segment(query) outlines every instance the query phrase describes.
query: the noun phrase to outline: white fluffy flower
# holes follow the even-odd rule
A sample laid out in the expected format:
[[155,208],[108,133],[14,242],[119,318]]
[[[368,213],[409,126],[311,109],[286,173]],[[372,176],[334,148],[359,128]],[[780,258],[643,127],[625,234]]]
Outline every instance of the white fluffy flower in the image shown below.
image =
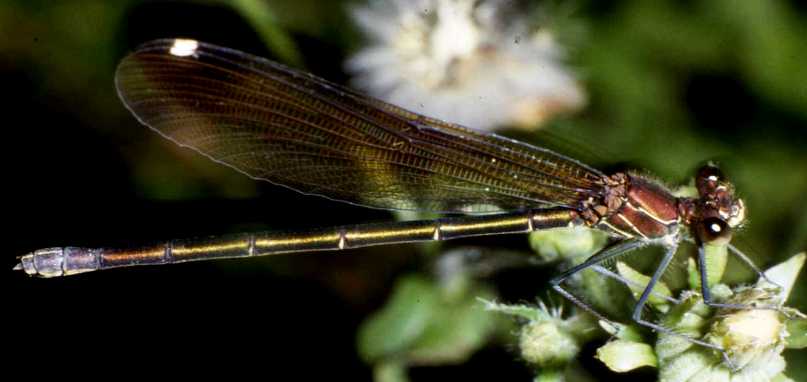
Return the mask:
[[354,9],[352,15],[371,41],[371,45],[358,52],[347,63],[347,69],[355,75],[355,85],[387,101],[426,115],[481,129],[488,129],[503,125],[534,126],[554,113],[581,107],[586,99],[574,78],[561,64],[562,51],[548,31],[531,33],[526,22],[516,14],[502,14],[513,8],[511,2],[490,0],[376,0],[367,6]]

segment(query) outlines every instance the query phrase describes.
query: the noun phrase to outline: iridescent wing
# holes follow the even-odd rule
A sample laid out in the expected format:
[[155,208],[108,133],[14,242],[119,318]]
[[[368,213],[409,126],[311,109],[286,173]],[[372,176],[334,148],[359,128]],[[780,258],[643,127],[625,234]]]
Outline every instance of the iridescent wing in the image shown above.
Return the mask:
[[307,73],[295,70],[265,59],[234,50],[192,40],[166,39],[147,43],[122,60],[116,74],[116,86],[123,102],[141,122],[178,144],[192,149],[248,175],[306,193],[375,208],[428,210],[442,212],[480,213],[550,206],[577,206],[580,201],[601,191],[602,173],[576,161],[550,151],[492,134],[483,133],[423,116],[365,96]]

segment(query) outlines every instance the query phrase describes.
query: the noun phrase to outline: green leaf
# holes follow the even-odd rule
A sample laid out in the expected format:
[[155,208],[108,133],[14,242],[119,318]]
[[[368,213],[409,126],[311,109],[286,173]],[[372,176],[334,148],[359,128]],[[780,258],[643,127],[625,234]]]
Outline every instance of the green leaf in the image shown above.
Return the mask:
[[646,366],[657,367],[658,361],[652,347],[648,344],[637,342],[621,340],[617,340],[609,342],[598,349],[596,357],[608,366],[612,370],[616,372],[625,372]]
[[439,293],[435,286],[426,278],[416,275],[411,275],[403,278],[396,285],[392,295],[386,305],[362,324],[358,334],[358,351],[365,362],[372,363],[404,351],[416,342],[424,332],[440,307]]
[[447,297],[440,283],[418,275],[411,275],[403,278],[398,282],[391,297],[386,305],[363,324],[359,331],[358,340],[358,350],[363,360],[368,363],[388,362],[390,360],[397,360],[406,364],[441,364],[462,362],[487,341],[496,329],[497,313],[486,311],[476,296],[491,299],[495,297],[492,292],[477,285],[470,287],[464,295]]
[[406,373],[406,365],[398,360],[381,362],[373,367],[373,380],[376,382],[408,382],[409,379]]
[[[702,379],[697,379],[693,376],[699,375],[705,371],[710,371],[716,362],[715,357],[708,352],[699,348],[692,347],[691,350],[682,353],[672,358],[659,357],[663,360],[659,372],[659,381],[666,382],[686,382],[705,381]],[[727,377],[724,381],[728,381]]]
[[497,313],[484,310],[484,305],[479,303],[476,296],[481,296],[487,298],[494,298],[493,293],[481,288],[472,288],[463,300],[455,301],[441,300],[422,334],[408,351],[407,359],[417,364],[447,364],[464,362],[479,348],[484,345],[496,328]]
[[[630,282],[628,286],[633,294],[634,298],[639,298],[650,281],[651,277],[644,275],[633,269],[623,262],[618,262],[616,266],[619,274],[625,278]],[[665,283],[659,280],[655,285],[648,299],[648,303],[660,310],[666,311],[670,302],[663,297],[671,297],[672,293]]]
[[643,341],[643,338],[639,331],[637,327],[633,325],[626,325],[618,323],[611,323],[601,320],[600,319],[599,323],[601,327],[613,336],[619,339],[628,341],[639,342]]
[[807,347],[807,320],[803,319],[791,319],[786,322],[787,327],[787,331],[789,335],[786,339],[786,347],[792,349],[802,349]]
[[609,277],[605,277],[594,269],[590,268],[584,270],[579,273],[579,284],[575,286],[585,298],[583,299],[608,317],[623,317],[626,312],[635,305],[635,300],[629,292],[627,291],[622,283]]
[[542,368],[537,374],[533,381],[536,382],[565,382],[564,371],[561,369]]
[[[767,278],[783,288],[779,295],[782,303],[786,301],[805,262],[805,253],[803,252],[793,256],[784,262],[770,268],[764,272]],[[767,286],[770,284],[765,280],[761,278],[758,282],[758,286]]]
[[772,379],[771,382],[796,382],[792,379],[791,379],[784,374],[780,374]]
[[[728,259],[728,249],[727,245],[715,244],[704,244],[705,260],[707,271],[708,286],[712,287],[720,282],[725,271]],[[699,291],[701,287],[701,277],[695,259],[689,258],[687,266],[688,270],[688,279],[691,289]]]
[[530,321],[541,321],[548,320],[552,318],[549,313],[537,306],[532,306],[520,304],[517,305],[503,304],[481,298],[477,299],[484,304],[486,310],[502,313],[509,315],[526,319]]

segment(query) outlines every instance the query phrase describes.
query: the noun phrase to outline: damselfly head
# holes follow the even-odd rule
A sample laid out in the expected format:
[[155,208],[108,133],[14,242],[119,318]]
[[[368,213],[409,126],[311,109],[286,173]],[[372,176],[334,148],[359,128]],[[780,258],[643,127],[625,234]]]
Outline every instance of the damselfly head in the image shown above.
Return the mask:
[[701,167],[696,173],[695,184],[698,192],[696,225],[694,229],[698,239],[702,242],[728,241],[731,237],[731,231],[743,223],[745,219],[745,206],[742,199],[735,197],[733,185],[727,179],[716,165],[710,163]]
[[709,163],[699,168],[696,175],[695,181],[698,192],[701,196],[715,191],[721,182],[725,182],[725,177],[721,170],[713,163]]

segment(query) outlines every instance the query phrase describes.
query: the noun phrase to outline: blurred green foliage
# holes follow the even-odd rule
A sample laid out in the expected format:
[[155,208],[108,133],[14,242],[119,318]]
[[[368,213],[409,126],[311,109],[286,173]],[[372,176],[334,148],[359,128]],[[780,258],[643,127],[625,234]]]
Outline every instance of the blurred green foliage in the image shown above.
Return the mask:
[[[807,247],[807,89],[807,11],[790,2],[718,0],[700,2],[656,1],[626,1],[604,2],[580,0],[572,13],[565,6],[554,20],[549,6],[539,19],[558,32],[562,41],[569,41],[569,62],[578,72],[590,96],[590,105],[581,113],[553,123],[554,129],[572,140],[593,147],[606,158],[644,168],[671,183],[687,182],[697,164],[709,159],[720,159],[747,204],[750,222],[737,243],[762,265],[781,259]],[[58,102],[81,122],[103,136],[130,161],[137,186],[146,197],[177,199],[197,197],[206,193],[222,197],[240,198],[256,196],[253,181],[187,153],[167,153],[171,144],[140,129],[116,98],[112,80],[116,62],[132,47],[123,42],[128,13],[142,3],[131,0],[91,0],[79,1],[7,0],[0,3],[0,63],[5,68],[23,68],[33,88],[31,92],[45,103]],[[341,49],[343,56],[362,46],[345,10],[351,2],[303,0],[201,1],[197,2],[238,12],[275,56],[295,66],[317,60],[333,60],[332,65],[341,69],[342,61],[301,47],[300,39],[321,39]],[[793,294],[793,305],[803,309],[807,301],[804,277]],[[793,370],[795,380],[807,380],[806,370]],[[807,359],[803,354],[791,352],[788,356],[804,363]],[[749,279],[748,271],[737,277]],[[529,1],[530,5],[541,6],[539,1]]]
[[[358,349],[362,359],[369,364],[384,368],[397,364],[402,368],[413,365],[434,365],[460,363],[465,361],[488,341],[496,330],[499,316],[484,309],[478,298],[493,298],[493,293],[487,286],[462,283],[468,286],[455,290],[420,275],[410,275],[399,279],[386,305],[363,324],[358,336]],[[453,277],[466,277],[464,274]]]

